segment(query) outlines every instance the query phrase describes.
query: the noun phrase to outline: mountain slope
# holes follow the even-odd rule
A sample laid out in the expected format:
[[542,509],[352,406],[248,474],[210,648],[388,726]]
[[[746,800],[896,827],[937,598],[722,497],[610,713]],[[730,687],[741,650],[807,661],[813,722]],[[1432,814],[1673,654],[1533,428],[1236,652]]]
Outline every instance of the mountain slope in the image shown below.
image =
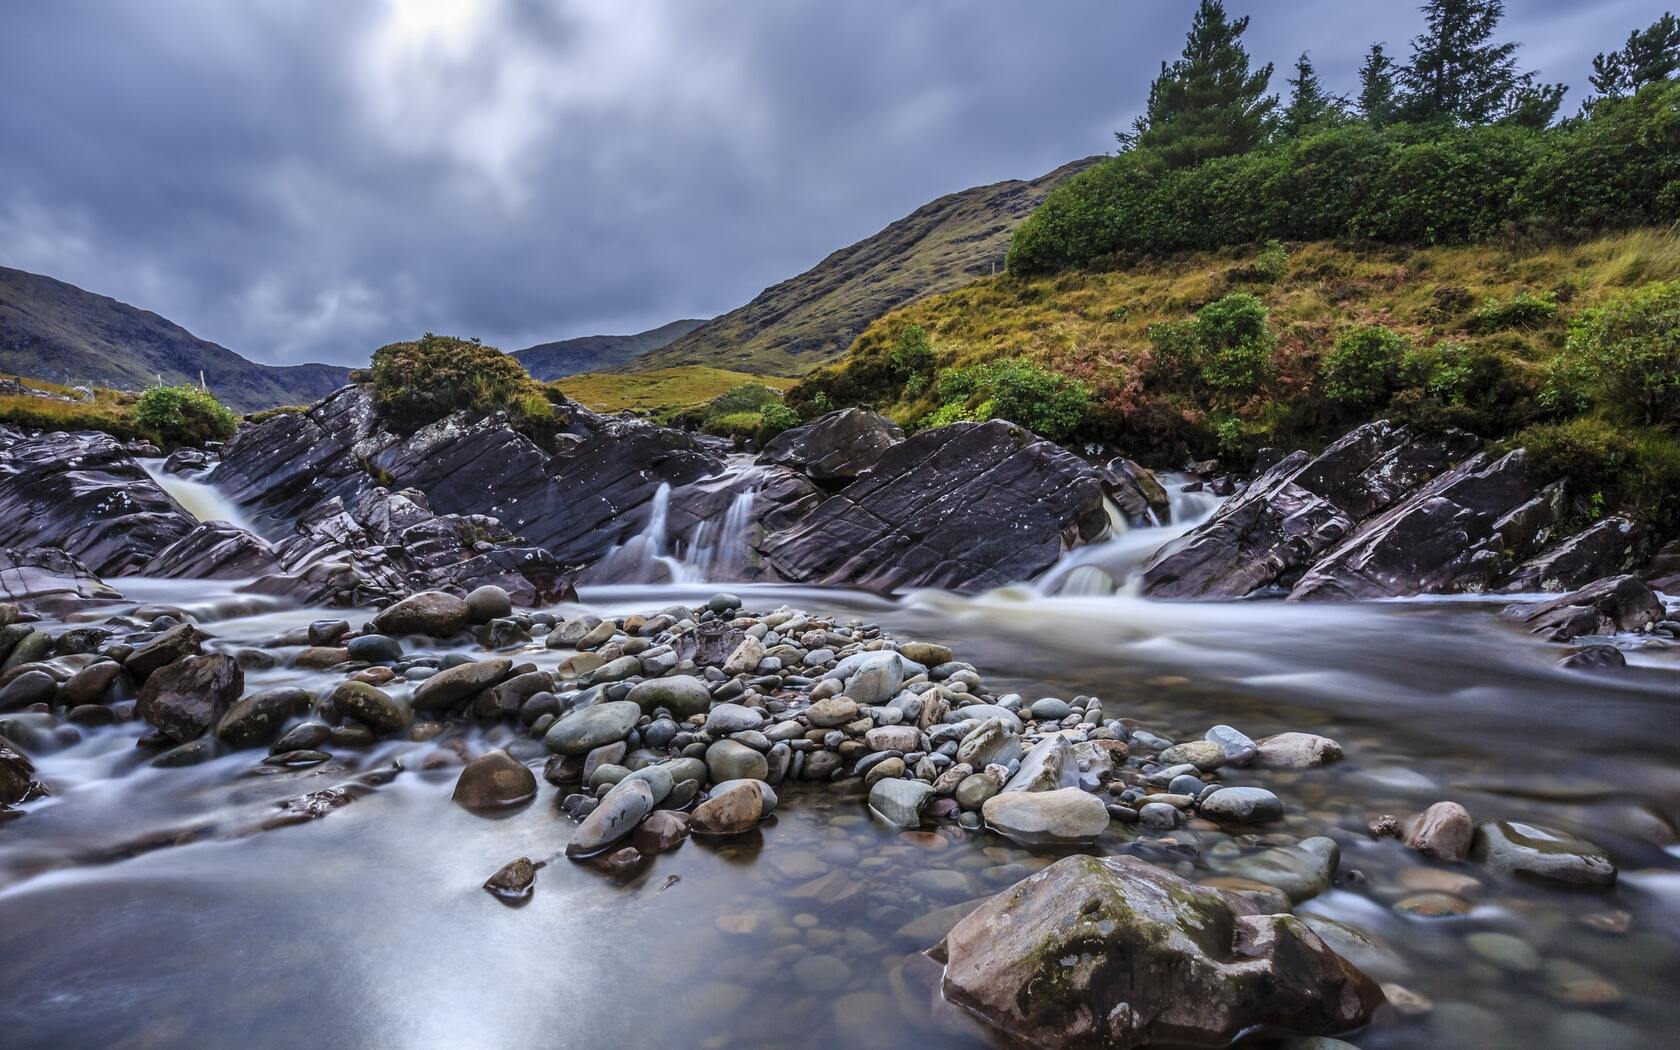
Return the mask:
[[793,375],[838,358],[872,320],[911,300],[955,288],[1002,268],[1012,232],[1057,184],[1102,159],[1095,157],[1071,163],[1032,181],[1010,180],[941,197],[870,237],[835,252],[807,272],[764,290],[748,304],[712,320],[670,344],[620,368],[621,372],[696,364],[762,373]]
[[677,320],[643,333],[619,336],[596,335],[543,343],[512,353],[535,379],[549,381],[580,373],[606,370],[626,363],[639,356],[664,347],[707,322],[696,319]]
[[271,366],[252,362],[223,347],[199,338],[161,316],[45,276],[0,266],[0,373],[54,381],[135,390],[154,384],[160,375],[166,383],[199,382],[201,370],[210,391],[238,412],[314,401],[347,382],[347,368],[324,365]]

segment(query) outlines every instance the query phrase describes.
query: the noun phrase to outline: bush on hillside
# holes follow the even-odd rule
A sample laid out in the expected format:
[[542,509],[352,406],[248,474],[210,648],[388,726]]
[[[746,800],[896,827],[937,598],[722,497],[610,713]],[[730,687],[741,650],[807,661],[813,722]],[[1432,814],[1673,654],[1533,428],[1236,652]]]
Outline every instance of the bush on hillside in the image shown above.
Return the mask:
[[554,424],[549,392],[512,357],[475,339],[470,340],[428,333],[418,340],[393,343],[375,350],[366,378],[371,382],[376,409],[388,427],[407,434],[462,411],[482,419],[498,412],[505,413],[511,426],[533,438],[547,437]]
[[922,421],[924,426],[935,426],[963,419],[1007,419],[1053,441],[1066,441],[1083,423],[1091,401],[1090,389],[1083,382],[1054,373],[1029,360],[1012,358],[941,372],[934,388],[943,406]]
[[778,401],[773,404],[767,404],[760,409],[759,422],[756,432],[756,438],[761,443],[767,442],[784,431],[800,425],[801,421],[797,412]]
[[1620,296],[1603,306],[1582,314],[1572,329],[1565,352],[1551,365],[1549,381],[1550,406],[1560,411],[1580,410],[1589,398],[1598,400],[1609,412],[1642,424],[1668,429],[1680,424],[1680,282],[1659,282]]
[[1331,401],[1348,409],[1363,411],[1385,404],[1399,387],[1407,348],[1406,339],[1382,324],[1352,328],[1340,336],[1320,366],[1319,373],[1325,396]]
[[1249,293],[1231,293],[1202,307],[1193,321],[1160,323],[1149,329],[1154,356],[1146,379],[1168,390],[1192,390],[1200,386],[1216,392],[1249,393],[1257,389],[1271,372],[1276,339],[1269,325],[1268,310],[1262,301]]
[[1620,508],[1669,530],[1680,517],[1680,442],[1672,435],[1653,430],[1615,425],[1599,418],[1587,417],[1563,423],[1532,426],[1518,433],[1507,445],[1526,449],[1537,469],[1545,476],[1564,477],[1578,500],[1592,515],[1604,508]]
[[185,446],[201,446],[208,441],[224,441],[232,437],[237,427],[237,420],[233,413],[206,391],[190,385],[175,386],[154,386],[142,393],[133,410],[134,423],[166,448]]
[[1490,299],[1475,313],[1470,325],[1472,331],[1484,333],[1515,329],[1523,330],[1543,327],[1556,319],[1558,311],[1558,297],[1554,292],[1538,293],[1521,292],[1507,300]]
[[1053,191],[1013,235],[1007,265],[1012,274],[1036,274],[1079,265],[1099,265],[1109,256],[1217,248],[1240,244],[1353,237],[1423,246],[1490,239],[1513,229],[1563,234],[1667,223],[1680,214],[1680,83],[1662,83],[1596,108],[1590,117],[1541,132],[1507,125],[1476,127],[1347,124],[1185,169],[1171,169],[1145,150],[1133,149],[1073,177]]

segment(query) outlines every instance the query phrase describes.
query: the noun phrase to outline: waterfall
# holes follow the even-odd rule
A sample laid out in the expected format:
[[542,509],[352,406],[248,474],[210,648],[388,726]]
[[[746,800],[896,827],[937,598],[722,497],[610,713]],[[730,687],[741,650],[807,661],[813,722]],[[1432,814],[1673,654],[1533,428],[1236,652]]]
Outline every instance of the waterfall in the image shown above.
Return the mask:
[[1128,526],[1118,510],[1105,500],[1111,524],[1111,536],[1107,541],[1073,549],[1035,582],[1034,587],[1041,594],[1096,596],[1111,594],[1128,587],[1144,564],[1164,545],[1207,521],[1224,501],[1204,489],[1184,491],[1189,479],[1180,475],[1162,475],[1160,479],[1168,494],[1169,521],[1150,526]]
[[749,487],[736,494],[726,511],[720,523],[714,520],[703,521],[696,529],[684,561],[685,568],[694,574],[679,582],[723,581],[738,578],[749,565],[752,550],[749,540],[756,489]]
[[752,558],[751,533],[757,487],[748,486],[735,494],[721,516],[700,521],[686,541],[669,533],[671,486],[662,482],[649,502],[647,519],[641,531],[611,551],[585,573],[586,580],[598,583],[682,583],[729,582],[744,579]]
[[162,468],[164,459],[149,458],[136,460],[153,481],[193,517],[201,522],[220,521],[259,535],[261,532],[242,509],[218,489],[203,480],[211,471],[207,469],[191,476],[166,473]]

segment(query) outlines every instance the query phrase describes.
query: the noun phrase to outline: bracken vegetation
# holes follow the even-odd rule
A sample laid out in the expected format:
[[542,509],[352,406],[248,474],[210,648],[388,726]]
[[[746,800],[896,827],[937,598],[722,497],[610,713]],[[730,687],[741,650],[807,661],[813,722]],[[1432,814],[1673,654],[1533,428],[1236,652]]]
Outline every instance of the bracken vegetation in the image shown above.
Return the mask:
[[531,377],[515,359],[474,339],[465,339],[428,333],[418,340],[389,344],[374,351],[371,367],[359,376],[371,384],[376,408],[387,425],[399,432],[409,433],[461,411],[478,418],[504,412],[511,427],[539,441],[547,438],[555,427],[550,391]]
[[147,440],[167,450],[231,438],[237,424],[236,416],[210,393],[195,386],[152,386],[139,395],[102,388],[72,388],[41,381],[13,380],[0,395],[0,424],[31,430],[58,431],[99,430],[122,440]]

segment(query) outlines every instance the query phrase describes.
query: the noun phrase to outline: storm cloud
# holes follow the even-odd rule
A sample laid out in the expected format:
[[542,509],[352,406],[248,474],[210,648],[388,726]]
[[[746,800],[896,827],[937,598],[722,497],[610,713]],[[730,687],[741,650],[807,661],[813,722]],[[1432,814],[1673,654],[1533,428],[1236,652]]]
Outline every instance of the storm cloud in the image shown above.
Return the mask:
[[[1179,50],[1192,1],[1070,0],[1029,4],[999,0],[551,0],[12,0],[0,6],[0,263],[50,275],[146,307],[259,361],[362,363],[374,346],[428,330],[480,337],[508,349],[570,335],[641,330],[678,317],[717,314],[940,194],[1003,178],[1036,176],[1070,159],[1113,148],[1112,131],[1130,124],[1161,61]],[[1333,90],[1352,92],[1361,53],[1377,39],[1401,56],[1422,22],[1411,3],[1304,0],[1279,6],[1233,0],[1229,8],[1255,14],[1248,41],[1259,60],[1277,62],[1274,89],[1304,48]],[[1662,13],[1663,3],[1510,0],[1507,27],[1526,66],[1572,86],[1567,111],[1581,100],[1591,57]]]

